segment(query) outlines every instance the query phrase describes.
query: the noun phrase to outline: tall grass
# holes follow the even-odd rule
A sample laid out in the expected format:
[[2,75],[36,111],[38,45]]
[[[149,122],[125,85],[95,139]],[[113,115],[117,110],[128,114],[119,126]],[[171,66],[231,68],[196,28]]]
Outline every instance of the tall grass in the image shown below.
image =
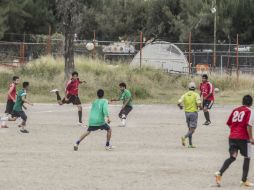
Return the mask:
[[[120,64],[118,65],[109,65],[100,60],[94,60],[82,57],[75,57],[75,63],[76,69],[79,73],[80,78],[87,81],[87,84],[80,86],[80,97],[84,103],[87,103],[96,97],[96,93],[97,89],[101,88],[105,90],[105,96],[108,98],[117,97],[119,93],[118,83],[122,82],[126,82],[134,97],[134,101],[137,103],[175,103],[181,94],[187,90],[187,86],[190,81],[194,81],[198,86],[200,82],[200,76],[193,77],[177,75],[170,75],[161,71],[145,67],[141,69],[132,68],[127,65]],[[55,102],[55,97],[48,92],[52,89],[55,88],[61,89],[63,94],[65,84],[64,77],[64,63],[62,58],[43,57],[42,58],[29,62],[26,66],[18,69],[0,69],[0,84],[1,102],[4,101],[7,87],[13,75],[17,75],[20,76],[22,81],[29,81],[31,84],[30,98],[36,102]],[[241,75],[238,82],[236,76],[230,76],[210,75],[210,81],[221,91],[216,95],[217,102],[222,103],[235,103],[240,102],[241,96],[246,93],[254,95],[253,89],[254,81],[253,77],[249,75]]]

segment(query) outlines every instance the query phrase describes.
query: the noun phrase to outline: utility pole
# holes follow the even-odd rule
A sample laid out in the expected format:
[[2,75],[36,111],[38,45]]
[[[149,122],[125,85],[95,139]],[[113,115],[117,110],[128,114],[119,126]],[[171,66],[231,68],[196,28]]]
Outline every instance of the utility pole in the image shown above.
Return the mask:
[[213,58],[213,67],[215,70],[216,64],[216,40],[217,42],[216,38],[217,39],[216,35],[217,27],[217,13],[216,15],[217,11],[217,5],[216,7],[217,3],[216,0],[213,0],[212,7],[212,9],[211,10],[214,15],[214,43]]

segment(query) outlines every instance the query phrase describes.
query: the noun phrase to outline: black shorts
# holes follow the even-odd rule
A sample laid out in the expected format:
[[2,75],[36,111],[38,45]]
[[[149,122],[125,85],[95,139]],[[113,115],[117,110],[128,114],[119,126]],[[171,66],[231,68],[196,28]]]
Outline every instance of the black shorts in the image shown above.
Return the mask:
[[8,100],[6,106],[6,108],[5,113],[8,114],[12,114],[13,110],[13,108],[14,104],[16,103],[11,100]]
[[62,103],[64,104],[68,104],[72,103],[74,105],[80,105],[81,103],[80,99],[79,99],[78,95],[67,95],[68,101],[65,100],[65,98],[63,98]]
[[239,149],[241,155],[245,157],[251,157],[251,145],[249,141],[248,140],[234,139],[229,139],[229,151],[230,155],[235,152],[238,152]]
[[203,100],[203,108],[211,109],[213,105],[214,102],[210,100]]
[[[119,117],[123,119],[126,119],[128,114],[129,114],[132,109],[133,109],[132,106],[127,106],[129,105],[125,106],[121,111],[120,110]],[[125,117],[123,118],[123,114]]]
[[110,131],[110,126],[109,125],[105,123],[104,125],[98,126],[89,126],[87,130],[88,131],[104,130],[108,131],[109,129]]
[[12,113],[12,117],[14,117],[19,118],[19,117],[24,121],[28,120],[27,119],[27,116],[25,112],[23,111],[13,111]]

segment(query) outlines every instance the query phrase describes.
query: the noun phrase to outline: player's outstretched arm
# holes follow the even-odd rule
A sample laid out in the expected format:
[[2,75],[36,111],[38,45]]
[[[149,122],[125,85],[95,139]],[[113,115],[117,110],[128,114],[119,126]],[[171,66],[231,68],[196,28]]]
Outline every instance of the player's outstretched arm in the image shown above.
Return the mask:
[[33,103],[29,102],[25,97],[24,95],[22,98],[22,100],[23,102],[28,104],[32,106],[33,106]]
[[178,108],[182,110],[183,108],[183,107],[180,102],[179,104],[178,102],[177,106],[180,107]]
[[125,102],[122,107],[122,109],[126,107],[130,101],[131,99],[132,98],[128,98]]
[[178,109],[181,109],[182,111],[183,107],[182,103],[184,99],[184,95],[183,94],[179,100],[178,99],[178,104],[176,105],[180,108]]
[[114,98],[109,101],[111,102],[120,101],[120,99],[118,98]]

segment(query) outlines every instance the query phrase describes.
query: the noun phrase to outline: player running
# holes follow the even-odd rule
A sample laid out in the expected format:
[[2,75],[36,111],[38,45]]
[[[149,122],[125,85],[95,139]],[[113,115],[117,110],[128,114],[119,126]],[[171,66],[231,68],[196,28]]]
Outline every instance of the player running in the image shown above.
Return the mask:
[[1,124],[1,128],[8,128],[8,127],[5,122],[5,120],[9,120],[8,117],[8,115],[11,115],[13,111],[13,107],[15,103],[16,99],[16,87],[19,83],[19,77],[17,76],[13,76],[12,81],[9,85],[9,87],[8,91],[6,107],[5,112],[6,117],[3,117],[2,120],[3,120]]
[[209,125],[211,124],[209,111],[212,107],[214,102],[214,88],[212,84],[208,81],[208,76],[209,75],[206,74],[202,75],[202,83],[200,85],[200,96],[203,97],[203,110],[206,121],[205,122],[203,125]]
[[[106,146],[105,145],[106,150],[111,150],[112,148],[112,146],[110,144],[111,135],[112,131],[109,125],[110,121],[108,109],[108,101],[105,99],[103,99],[104,95],[104,91],[101,89],[100,88],[97,92],[97,97],[99,98],[95,100],[92,104],[92,106],[89,117],[89,126],[86,132],[80,136],[79,140],[77,140],[74,146],[74,150],[77,151],[78,149],[78,147],[81,141],[89,135],[92,131],[101,130],[105,130],[107,131],[107,135]],[[105,120],[106,118],[106,122]]]
[[116,99],[112,99],[111,102],[116,101],[121,101],[122,99],[123,103],[121,110],[119,114],[119,118],[121,119],[121,126],[124,127],[126,126],[126,120],[128,115],[131,111],[133,109],[132,102],[132,96],[131,92],[127,89],[126,90],[127,86],[125,83],[120,83],[119,85],[121,93],[119,98]]
[[81,102],[78,95],[79,91],[79,85],[83,83],[86,83],[86,81],[80,81],[78,77],[78,72],[76,72],[76,71],[72,73],[72,78],[68,81],[65,92],[66,94],[66,96],[62,99],[59,93],[59,90],[57,89],[50,91],[56,93],[57,97],[57,101],[59,105],[68,104],[72,103],[72,104],[77,106],[78,110],[78,116],[79,120],[78,124],[81,125],[83,125],[82,116],[82,107]]
[[18,126],[22,129],[20,131],[23,133],[29,133],[29,131],[25,129],[27,120],[27,116],[25,112],[24,113],[23,108],[26,109],[26,106],[25,108],[24,103],[28,104],[32,106],[33,106],[33,104],[27,100],[26,95],[27,97],[27,93],[29,86],[29,82],[23,82],[23,89],[19,90],[17,96],[16,101],[13,108],[12,118],[15,120],[20,117],[22,120],[21,124]]
[[254,114],[252,110],[249,108],[252,106],[253,102],[253,98],[249,95],[245,95],[243,98],[242,103],[243,105],[233,110],[227,122],[227,126],[228,125],[230,129],[229,142],[229,148],[230,158],[226,159],[223,165],[219,171],[215,173],[216,183],[219,187],[221,184],[221,180],[222,176],[231,164],[233,162],[237,159],[238,151],[240,151],[240,154],[244,157],[243,168],[242,180],[240,184],[242,186],[250,187],[254,186],[254,184],[249,182],[247,178],[248,174],[251,154],[251,144],[253,145],[254,144],[254,140],[252,134],[252,128],[254,121]]
[[198,113],[198,108],[202,109],[201,104],[201,100],[199,94],[195,92],[196,86],[194,82],[192,82],[188,84],[189,89],[190,90],[183,95],[181,97],[178,101],[178,105],[180,109],[184,109],[182,108],[184,107],[187,125],[188,127],[188,131],[186,135],[181,138],[182,144],[184,146],[186,146],[186,138],[190,139],[189,140],[189,144],[188,148],[196,148],[192,143],[192,135],[194,134],[196,127],[197,129]]

